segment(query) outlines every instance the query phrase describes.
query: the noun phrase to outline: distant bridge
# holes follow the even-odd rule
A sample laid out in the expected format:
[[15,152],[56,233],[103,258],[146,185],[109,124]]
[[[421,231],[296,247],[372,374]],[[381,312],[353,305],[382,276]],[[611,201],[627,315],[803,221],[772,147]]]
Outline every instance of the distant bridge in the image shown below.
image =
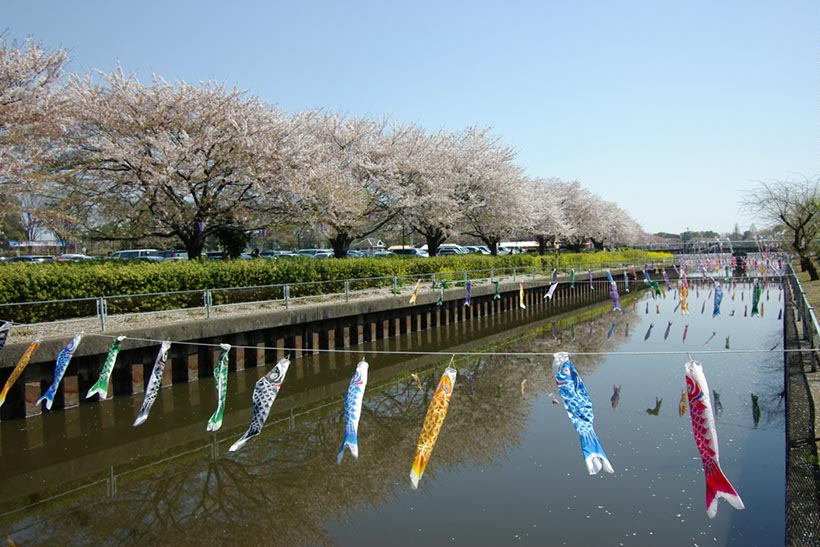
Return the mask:
[[723,252],[728,252],[732,249],[736,255],[745,255],[746,253],[759,251],[765,245],[769,245],[770,250],[781,250],[781,242],[762,242],[758,243],[753,240],[734,241],[728,242],[723,240],[719,244],[714,241],[684,241],[675,242],[628,245],[631,248],[649,251],[669,252],[675,254],[708,253],[714,253],[721,252],[721,244]]

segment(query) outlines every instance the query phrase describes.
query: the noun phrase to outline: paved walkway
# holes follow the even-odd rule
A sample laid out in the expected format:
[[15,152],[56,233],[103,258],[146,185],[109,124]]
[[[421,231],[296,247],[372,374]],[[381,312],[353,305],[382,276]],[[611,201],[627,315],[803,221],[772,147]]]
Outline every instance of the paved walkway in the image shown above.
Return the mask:
[[[811,372],[810,353],[790,352],[785,354],[786,436],[786,545],[820,545],[820,475],[817,432],[820,427],[820,371]],[[787,304],[784,325],[784,345],[787,349],[808,348],[808,342],[802,339],[802,325],[796,318],[796,310],[789,297]],[[786,283],[787,294],[791,297],[791,290]]]

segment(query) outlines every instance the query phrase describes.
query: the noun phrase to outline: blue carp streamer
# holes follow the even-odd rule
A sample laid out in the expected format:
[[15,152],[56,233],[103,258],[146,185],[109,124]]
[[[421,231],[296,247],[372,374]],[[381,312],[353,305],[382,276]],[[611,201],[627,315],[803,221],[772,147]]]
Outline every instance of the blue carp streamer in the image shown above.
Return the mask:
[[53,382],[46,392],[36,401],[35,405],[38,405],[45,400],[45,407],[50,410],[53,404],[53,399],[60,384],[67,368],[79,344],[83,337],[83,333],[75,336],[59,354],[56,361]]
[[589,474],[594,475],[602,469],[609,473],[615,473],[607,457],[593,428],[594,415],[591,401],[583,382],[569,358],[567,352],[554,353],[553,371],[559,391],[563,399],[565,408],[569,417],[580,436],[581,448]]
[[358,365],[349,385],[344,401],[344,409],[345,427],[343,440],[337,455],[337,464],[340,464],[344,455],[345,448],[348,448],[354,458],[358,458],[358,440],[357,436],[359,423],[362,409],[364,393],[367,382],[369,364],[363,359]]
[[714,302],[713,317],[721,315],[720,308],[721,303],[723,298],[723,291],[719,282],[715,287]]

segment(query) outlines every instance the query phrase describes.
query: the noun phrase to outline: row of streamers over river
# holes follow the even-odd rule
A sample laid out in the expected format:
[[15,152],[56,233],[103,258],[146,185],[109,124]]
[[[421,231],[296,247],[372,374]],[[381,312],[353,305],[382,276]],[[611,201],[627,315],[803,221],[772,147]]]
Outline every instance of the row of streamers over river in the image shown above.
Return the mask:
[[[743,266],[756,276],[739,280],[722,276],[733,261],[731,255],[693,258],[679,263],[677,283],[672,284],[664,271],[665,289],[650,279],[648,274],[649,266],[644,266],[645,282],[653,289],[643,300],[633,299],[630,313],[640,318],[639,304],[645,314],[661,315],[661,304],[676,302],[671,314],[688,318],[690,301],[701,303],[700,314],[717,325],[703,341],[693,342],[691,353],[715,354],[710,344],[720,329],[722,315],[735,318],[742,305],[744,318],[764,318],[764,305],[775,292],[778,304],[783,300],[780,279],[771,280],[766,276],[770,271],[779,278],[783,263],[770,257],[748,258]],[[686,389],[681,393],[679,415],[683,416],[688,409],[706,483],[706,512],[711,519],[717,514],[717,500],[721,497],[738,510],[745,508],[741,499],[720,468],[716,422],[722,410],[719,393],[710,390],[701,363],[690,358],[682,368]],[[580,438],[581,450],[588,473],[593,475],[601,471],[616,473],[593,427],[592,400],[568,353],[559,351],[553,355],[552,376],[568,416]],[[431,398],[418,440],[410,472],[411,486],[417,488],[442,430],[456,383],[457,369],[453,364],[454,356],[441,377]],[[285,357],[257,381],[252,396],[252,417],[248,431],[230,447],[229,452],[235,452],[261,433],[291,363]],[[357,365],[343,402],[344,431],[336,462],[341,465],[346,449],[356,459],[359,455],[359,427],[368,375],[368,362],[363,359]],[[171,341],[156,341],[160,346],[140,410],[133,425],[138,426],[146,421],[157,396]],[[227,358],[230,345],[222,344],[218,363],[214,371],[217,407],[205,427],[209,432],[221,428],[227,393]],[[56,391],[74,352],[83,338],[80,333],[57,356],[53,383],[38,401],[50,409]],[[112,337],[113,341],[99,378],[86,396],[106,397],[109,379],[125,336]],[[22,372],[37,347],[37,340],[25,351],[0,395],[0,406],[10,386]],[[625,315],[615,282],[608,271],[613,317]],[[573,271],[569,283],[559,283],[555,275],[545,298],[553,298],[563,287],[570,291],[575,281]],[[606,337],[611,339],[619,325],[629,337],[629,324],[613,318]],[[613,386],[611,401],[613,410],[617,408],[621,395],[621,385]],[[755,428],[760,416],[758,397],[752,393]],[[663,399],[656,398],[655,409],[646,409],[648,415],[658,415]],[[654,326],[651,321],[642,342],[649,344]],[[669,320],[662,340],[666,342],[672,331],[673,320]],[[467,379],[471,397],[474,392],[474,373],[469,373]],[[10,330],[7,323],[0,327],[3,344]],[[568,326],[570,340],[576,340],[576,330],[574,322]],[[680,341],[685,344],[690,333],[687,321]],[[527,378],[520,384],[521,398],[525,397]],[[554,321],[550,331],[558,341],[559,333]],[[547,353],[519,354],[543,359]],[[726,335],[724,349],[730,350],[730,337]],[[719,309],[725,296],[730,307],[723,301],[725,314]],[[590,323],[589,338],[593,336],[594,323]],[[418,376],[414,376],[415,383],[422,389]],[[633,280],[637,279],[637,270],[632,268]],[[783,308],[777,304],[779,321]],[[557,403],[553,393],[548,393],[552,402]],[[660,352],[646,351],[646,357]],[[469,287],[465,305],[469,305]],[[777,345],[766,348],[773,352]],[[709,302],[710,314],[705,313]]]

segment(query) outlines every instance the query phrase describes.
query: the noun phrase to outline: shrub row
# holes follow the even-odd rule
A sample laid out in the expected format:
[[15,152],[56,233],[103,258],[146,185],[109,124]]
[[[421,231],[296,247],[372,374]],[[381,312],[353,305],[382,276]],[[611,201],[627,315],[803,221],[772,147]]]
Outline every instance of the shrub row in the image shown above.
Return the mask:
[[[214,304],[230,301],[253,301],[283,298],[283,288],[264,288],[264,286],[323,281],[340,281],[313,285],[297,285],[290,290],[293,297],[344,291],[344,280],[382,277],[386,280],[351,282],[351,290],[391,285],[393,276],[417,276],[435,274],[441,279],[461,279],[463,271],[518,268],[550,271],[557,259],[562,270],[606,263],[643,264],[670,258],[669,254],[635,251],[549,255],[510,255],[499,257],[480,255],[464,255],[430,258],[414,258],[390,257],[340,260],[304,258],[239,260],[229,261],[109,262],[36,264],[16,263],[0,265],[0,304],[178,292],[195,290],[246,287],[236,291],[215,291]],[[96,305],[93,301],[27,306],[0,307],[0,318],[24,323],[92,315]],[[202,295],[196,293],[111,299],[108,303],[110,313],[149,311],[202,305]]]

